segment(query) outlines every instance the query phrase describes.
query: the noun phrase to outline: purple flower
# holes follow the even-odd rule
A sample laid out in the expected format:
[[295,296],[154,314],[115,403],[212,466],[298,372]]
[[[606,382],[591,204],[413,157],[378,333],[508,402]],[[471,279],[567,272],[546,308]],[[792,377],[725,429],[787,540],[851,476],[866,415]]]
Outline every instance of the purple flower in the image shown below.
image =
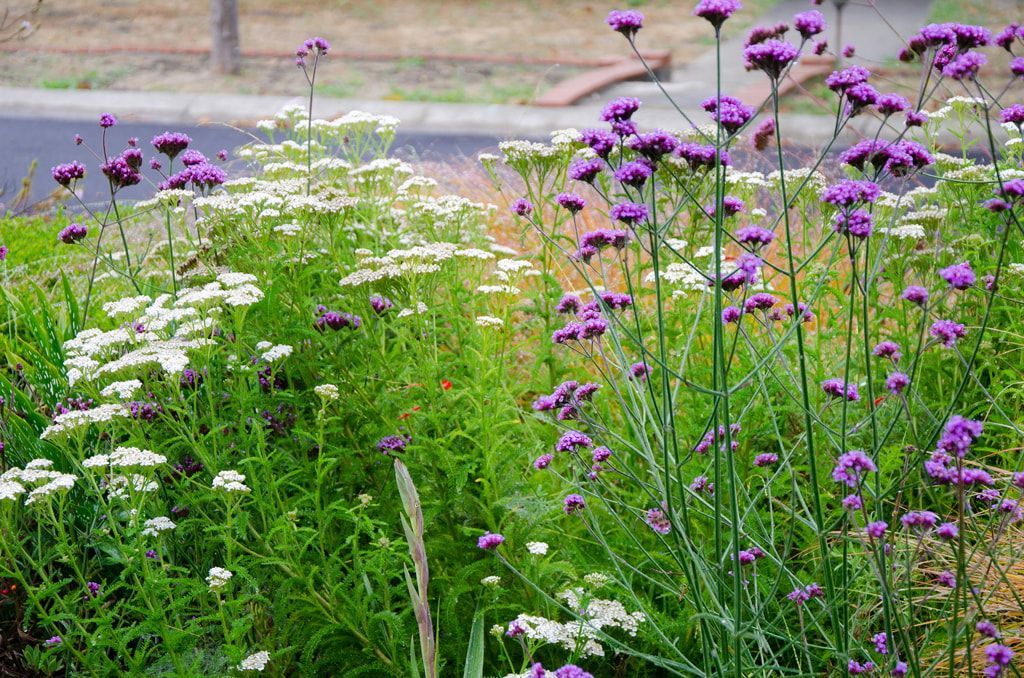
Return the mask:
[[631,306],[633,301],[632,297],[628,294],[609,291],[602,291],[599,295],[602,305],[613,310],[619,310]]
[[936,530],[936,535],[940,538],[946,540],[951,540],[956,538],[959,532],[958,527],[955,523],[949,522],[941,523]]
[[823,31],[825,27],[825,20],[823,15],[818,10],[809,10],[796,14],[793,18],[793,24],[795,29],[800,33],[804,40],[807,40]]
[[693,15],[706,19],[718,31],[724,22],[736,12],[742,8],[742,4],[737,0],[700,0],[694,10]]
[[648,217],[648,209],[645,205],[629,202],[624,202],[614,205],[611,209],[609,214],[613,220],[620,221],[629,225],[634,225],[640,222],[645,221]]
[[783,71],[798,56],[798,50],[791,43],[775,39],[771,39],[763,42],[751,45],[745,48],[743,53],[746,70],[761,70],[773,80],[777,80]]
[[701,108],[711,114],[712,119],[720,123],[728,133],[733,134],[746,124],[753,117],[753,109],[745,105],[738,99],[728,96],[723,96],[718,100],[714,97],[707,98],[701,104]]
[[578,212],[584,208],[587,202],[580,196],[574,193],[564,192],[557,195],[556,202],[565,209],[574,214]]
[[923,528],[931,528],[935,526],[938,520],[938,516],[934,513],[930,511],[912,511],[905,514],[901,519],[902,524],[906,527],[910,528],[914,527]]
[[584,129],[580,134],[581,141],[588,146],[601,158],[606,158],[618,143],[619,139],[615,134],[604,130],[596,129]]
[[752,140],[752,144],[756,150],[761,151],[766,149],[774,137],[776,130],[773,118],[766,118],[756,127]]
[[858,65],[854,65],[839,71],[835,71],[826,78],[826,86],[831,90],[837,93],[844,93],[851,87],[866,83],[871,73],[866,69]]
[[728,153],[723,150],[719,152],[711,145],[703,145],[691,143],[682,143],[676,149],[674,153],[678,156],[686,160],[692,170],[705,169],[713,169],[720,163],[726,167],[731,163]]
[[862,663],[852,659],[850,659],[847,666],[847,670],[850,675],[857,675],[871,673],[875,667],[874,663],[869,661]]
[[571,452],[580,447],[591,447],[593,444],[591,438],[581,432],[573,430],[569,430],[563,434],[555,445],[555,450],[559,452]]
[[882,95],[876,100],[876,107],[878,112],[886,116],[905,111],[910,107],[910,103],[906,98],[894,93]]
[[51,169],[51,175],[56,182],[61,185],[67,187],[75,180],[82,179],[85,175],[86,170],[85,166],[75,160],[71,162],[57,165]]
[[942,68],[943,75],[955,80],[973,80],[982,66],[987,62],[987,56],[978,52],[970,51],[956,57]]
[[939,275],[948,283],[951,288],[959,290],[964,290],[974,285],[976,281],[976,276],[971,267],[969,262],[965,261],[958,264],[955,264],[940,270]]
[[543,455],[542,455],[535,460],[533,464],[536,470],[541,470],[546,469],[550,464],[553,459],[553,455],[548,453]]
[[951,571],[946,570],[939,573],[936,578],[936,582],[940,585],[950,588],[956,588],[956,578]]
[[91,598],[95,598],[99,594],[101,587],[99,583],[93,581],[89,581],[86,585],[87,588],[86,599]]
[[741,309],[735,306],[728,306],[722,310],[721,317],[723,324],[729,324],[737,321],[741,317],[742,313]]
[[937,444],[937,449],[950,454],[954,454],[962,459],[975,441],[980,437],[984,430],[982,422],[965,418],[959,415],[953,415],[945,426]]
[[393,302],[389,298],[376,294],[370,297],[369,302],[372,309],[377,315],[381,315],[394,306]]
[[851,86],[845,90],[845,95],[852,108],[851,115],[855,114],[865,107],[875,104],[879,96],[879,92],[872,86],[866,83],[860,83]]
[[756,226],[747,226],[739,229],[736,233],[737,240],[741,243],[753,245],[755,248],[769,244],[774,240],[775,235],[771,230]]
[[980,634],[986,637],[994,639],[999,639],[1000,634],[996,626],[991,621],[985,620],[980,620],[975,626],[975,630]]
[[875,646],[875,651],[879,654],[885,655],[888,654],[887,635],[884,631],[876,634],[871,638]]
[[630,39],[642,27],[644,16],[641,12],[633,10],[611,10],[606,19],[606,23],[615,31],[621,33]]
[[865,533],[870,537],[874,539],[881,539],[883,538],[888,527],[887,523],[883,521],[876,521],[868,524],[865,528]]
[[106,129],[111,127],[117,124],[117,120],[112,114],[108,113],[104,113],[100,115],[99,123],[102,128]]
[[533,209],[533,206],[531,202],[525,198],[518,198],[512,202],[510,208],[513,213],[520,216],[526,216],[532,213]]
[[835,482],[843,483],[850,487],[856,487],[862,473],[875,472],[877,468],[872,460],[862,450],[852,450],[840,455],[832,472],[832,477]]
[[149,559],[156,559],[158,558],[158,554],[155,550],[151,549],[145,552],[145,557]]
[[612,457],[612,453],[610,449],[604,446],[596,447],[592,454],[592,461],[595,463],[601,463]]
[[1014,76],[1019,78],[1024,76],[1024,57],[1017,57],[1012,59],[1010,63],[1010,71]]
[[959,338],[963,338],[966,334],[965,326],[952,320],[942,319],[933,323],[930,329],[930,334],[934,337],[940,340],[945,347],[950,348],[954,346]]
[[923,306],[928,302],[929,294],[926,288],[919,286],[912,285],[905,288],[901,294],[901,298],[921,306]]
[[[730,217],[742,212],[745,208],[745,203],[740,199],[733,196],[724,196],[723,201],[723,216]],[[712,204],[705,207],[705,212],[713,218],[716,213],[716,206]]]
[[772,466],[778,462],[778,455],[773,453],[763,453],[757,455],[752,463],[756,467],[761,467]]
[[921,111],[907,111],[905,118],[905,123],[906,127],[919,127],[928,122],[929,118],[928,113]]
[[222,161],[226,161],[228,158],[228,151],[225,149],[221,149],[216,154],[218,159]]
[[855,494],[852,494],[845,497],[841,502],[844,509],[852,511],[859,510],[863,507],[863,502],[860,496]]
[[902,372],[892,372],[886,379],[885,386],[892,394],[900,394],[909,385],[910,381],[909,376]]
[[156,151],[167,156],[171,160],[187,148],[192,140],[188,135],[180,132],[167,132],[152,137],[151,142]]
[[792,591],[786,596],[788,600],[799,606],[806,602],[809,598],[808,594],[802,589],[798,587]]
[[770,308],[779,302],[777,298],[768,293],[756,293],[746,300],[744,304],[744,311],[747,313],[752,313],[757,310],[764,310]]
[[584,498],[578,494],[569,494],[564,498],[563,505],[563,511],[567,514],[571,514],[578,511],[583,510],[586,506]]
[[1024,196],[1024,179],[1013,179],[1004,182],[1002,186],[995,189],[996,193],[1009,201],[1014,202]]
[[411,440],[411,437],[407,435],[389,435],[380,439],[376,445],[377,449],[384,454],[388,455],[394,452],[404,452],[408,444]]
[[855,401],[859,400],[859,394],[856,383],[844,383],[842,379],[834,378],[826,380],[821,383],[821,387],[824,393],[834,398],[844,398],[849,401]]
[[573,162],[569,167],[567,176],[571,179],[577,181],[582,181],[586,183],[592,183],[597,176],[602,172],[605,167],[605,163],[600,159],[594,158],[587,160],[578,160]]
[[989,662],[1000,667],[1005,667],[1010,664],[1015,653],[1007,646],[999,644],[991,644],[985,648],[985,653]]
[[837,207],[848,208],[862,202],[872,203],[880,196],[881,191],[878,185],[873,182],[864,180],[844,180],[827,188],[822,195],[822,200]]
[[577,313],[580,309],[582,303],[579,297],[573,294],[565,294],[556,306],[556,312],[560,314]]
[[856,50],[855,45],[851,44],[848,44],[843,47],[842,52],[842,56],[847,59],[851,58],[855,56]]
[[1015,40],[1019,38],[1024,39],[1024,29],[1018,23],[1011,23],[1004,28],[1000,33],[996,35],[993,41],[996,45],[1012,53],[1012,48]]
[[909,671],[909,668],[907,663],[903,661],[898,661],[894,666],[890,674],[895,678],[905,678]]
[[572,664],[568,664],[554,671],[556,678],[594,678],[593,675],[577,666]]
[[662,535],[667,534],[671,531],[671,524],[662,508],[653,508],[646,511],[645,521],[652,530]]
[[637,188],[641,188],[644,184],[652,175],[652,170],[650,166],[647,162],[637,161],[630,161],[622,164],[614,173],[614,178],[622,184]]
[[627,146],[653,162],[657,162],[661,157],[674,151],[679,145],[679,141],[671,134],[662,130],[656,130],[648,133],[636,135],[627,142]]
[[53,636],[48,639],[44,641],[44,645],[49,648],[49,647],[53,647],[58,646],[62,643],[62,638],[59,636]]
[[316,328],[321,331],[327,328],[337,331],[345,328],[358,329],[362,323],[360,316],[345,312],[324,311],[314,323]]
[[781,38],[789,31],[789,26],[782,21],[771,26],[755,26],[749,33],[744,43],[744,47],[764,42],[767,40],[775,38]]
[[204,154],[195,149],[191,149],[183,152],[181,159],[183,164],[187,167],[198,165],[208,162]]
[[877,357],[888,358],[896,362],[902,357],[899,344],[890,340],[885,340],[878,343],[873,349],[872,354]]
[[641,105],[640,99],[632,97],[619,97],[606,104],[601,113],[601,120],[608,122],[619,122],[629,120]]
[[505,538],[500,533],[492,533],[488,531],[477,540],[478,548],[486,550],[494,550],[504,542]]
[[[9,251],[9,249],[4,245],[0,245],[0,262],[6,261]],[[0,401],[0,406],[2,406],[2,401]]]
[[859,209],[848,213],[844,212],[838,213],[834,219],[833,224],[834,230],[839,233],[862,239],[870,236],[873,229],[873,218],[871,214],[864,210]]
[[65,244],[72,244],[84,239],[87,235],[87,227],[77,223],[71,223],[59,232],[58,239]]
[[638,362],[631,365],[629,369],[630,378],[642,381],[646,379],[648,375],[652,372],[652,368],[644,362]]
[[693,492],[698,493],[703,492],[709,495],[713,495],[715,487],[713,483],[709,482],[708,477],[701,475],[694,478],[690,485],[690,488]]

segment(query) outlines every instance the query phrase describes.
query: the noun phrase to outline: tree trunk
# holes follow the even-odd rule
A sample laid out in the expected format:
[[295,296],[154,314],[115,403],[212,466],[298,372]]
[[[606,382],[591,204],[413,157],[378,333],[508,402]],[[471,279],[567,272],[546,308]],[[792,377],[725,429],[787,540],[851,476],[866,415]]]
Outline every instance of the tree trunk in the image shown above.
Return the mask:
[[213,67],[218,73],[229,74],[238,74],[241,69],[237,11],[237,0],[211,0],[211,21],[212,41],[211,58]]

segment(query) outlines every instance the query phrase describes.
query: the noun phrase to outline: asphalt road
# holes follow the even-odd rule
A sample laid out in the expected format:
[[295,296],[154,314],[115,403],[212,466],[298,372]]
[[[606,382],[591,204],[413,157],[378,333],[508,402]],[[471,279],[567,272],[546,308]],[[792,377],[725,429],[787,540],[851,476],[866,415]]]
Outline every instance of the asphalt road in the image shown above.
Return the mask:
[[[57,186],[50,176],[50,168],[57,164],[76,160],[86,165],[87,173],[84,188],[87,203],[106,200],[108,190],[105,178],[98,169],[99,162],[86,147],[74,145],[75,133],[81,134],[94,150],[99,143],[101,129],[96,124],[80,121],[16,118],[0,118],[0,189],[6,192],[0,198],[0,204],[9,201],[19,189],[31,163],[38,161],[31,192],[33,202],[42,199]],[[188,126],[170,126],[158,124],[123,122],[109,130],[110,148],[119,151],[130,137],[137,137],[145,156],[143,176],[157,182],[160,178],[147,166],[154,153],[149,141],[153,136],[167,130],[185,132],[194,140],[191,146],[212,158],[221,149],[231,150],[251,140],[245,133],[222,125]],[[481,151],[496,149],[498,139],[489,136],[403,133],[397,135],[394,151],[401,157],[431,161],[446,161],[466,157],[473,158]],[[152,195],[153,187],[144,181],[141,185],[126,189],[118,196],[128,199],[144,199]],[[244,167],[229,160],[226,166],[229,176],[244,172]]]

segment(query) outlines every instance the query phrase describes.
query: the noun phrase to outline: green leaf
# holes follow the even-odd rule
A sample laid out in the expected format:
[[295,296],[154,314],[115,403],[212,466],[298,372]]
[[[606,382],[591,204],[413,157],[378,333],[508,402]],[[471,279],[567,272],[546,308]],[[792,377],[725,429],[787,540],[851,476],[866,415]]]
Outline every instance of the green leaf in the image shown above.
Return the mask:
[[478,607],[473,619],[463,676],[465,678],[482,678],[484,665],[484,610]]

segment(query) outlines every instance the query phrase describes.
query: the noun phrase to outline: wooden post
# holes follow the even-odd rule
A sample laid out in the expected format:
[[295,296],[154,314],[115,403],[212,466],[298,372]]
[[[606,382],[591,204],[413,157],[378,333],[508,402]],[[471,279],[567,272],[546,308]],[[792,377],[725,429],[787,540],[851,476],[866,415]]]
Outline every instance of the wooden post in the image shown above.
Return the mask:
[[241,69],[238,25],[237,6],[237,0],[211,0],[211,26],[212,38],[211,59],[213,67],[218,73],[227,74],[238,74]]

